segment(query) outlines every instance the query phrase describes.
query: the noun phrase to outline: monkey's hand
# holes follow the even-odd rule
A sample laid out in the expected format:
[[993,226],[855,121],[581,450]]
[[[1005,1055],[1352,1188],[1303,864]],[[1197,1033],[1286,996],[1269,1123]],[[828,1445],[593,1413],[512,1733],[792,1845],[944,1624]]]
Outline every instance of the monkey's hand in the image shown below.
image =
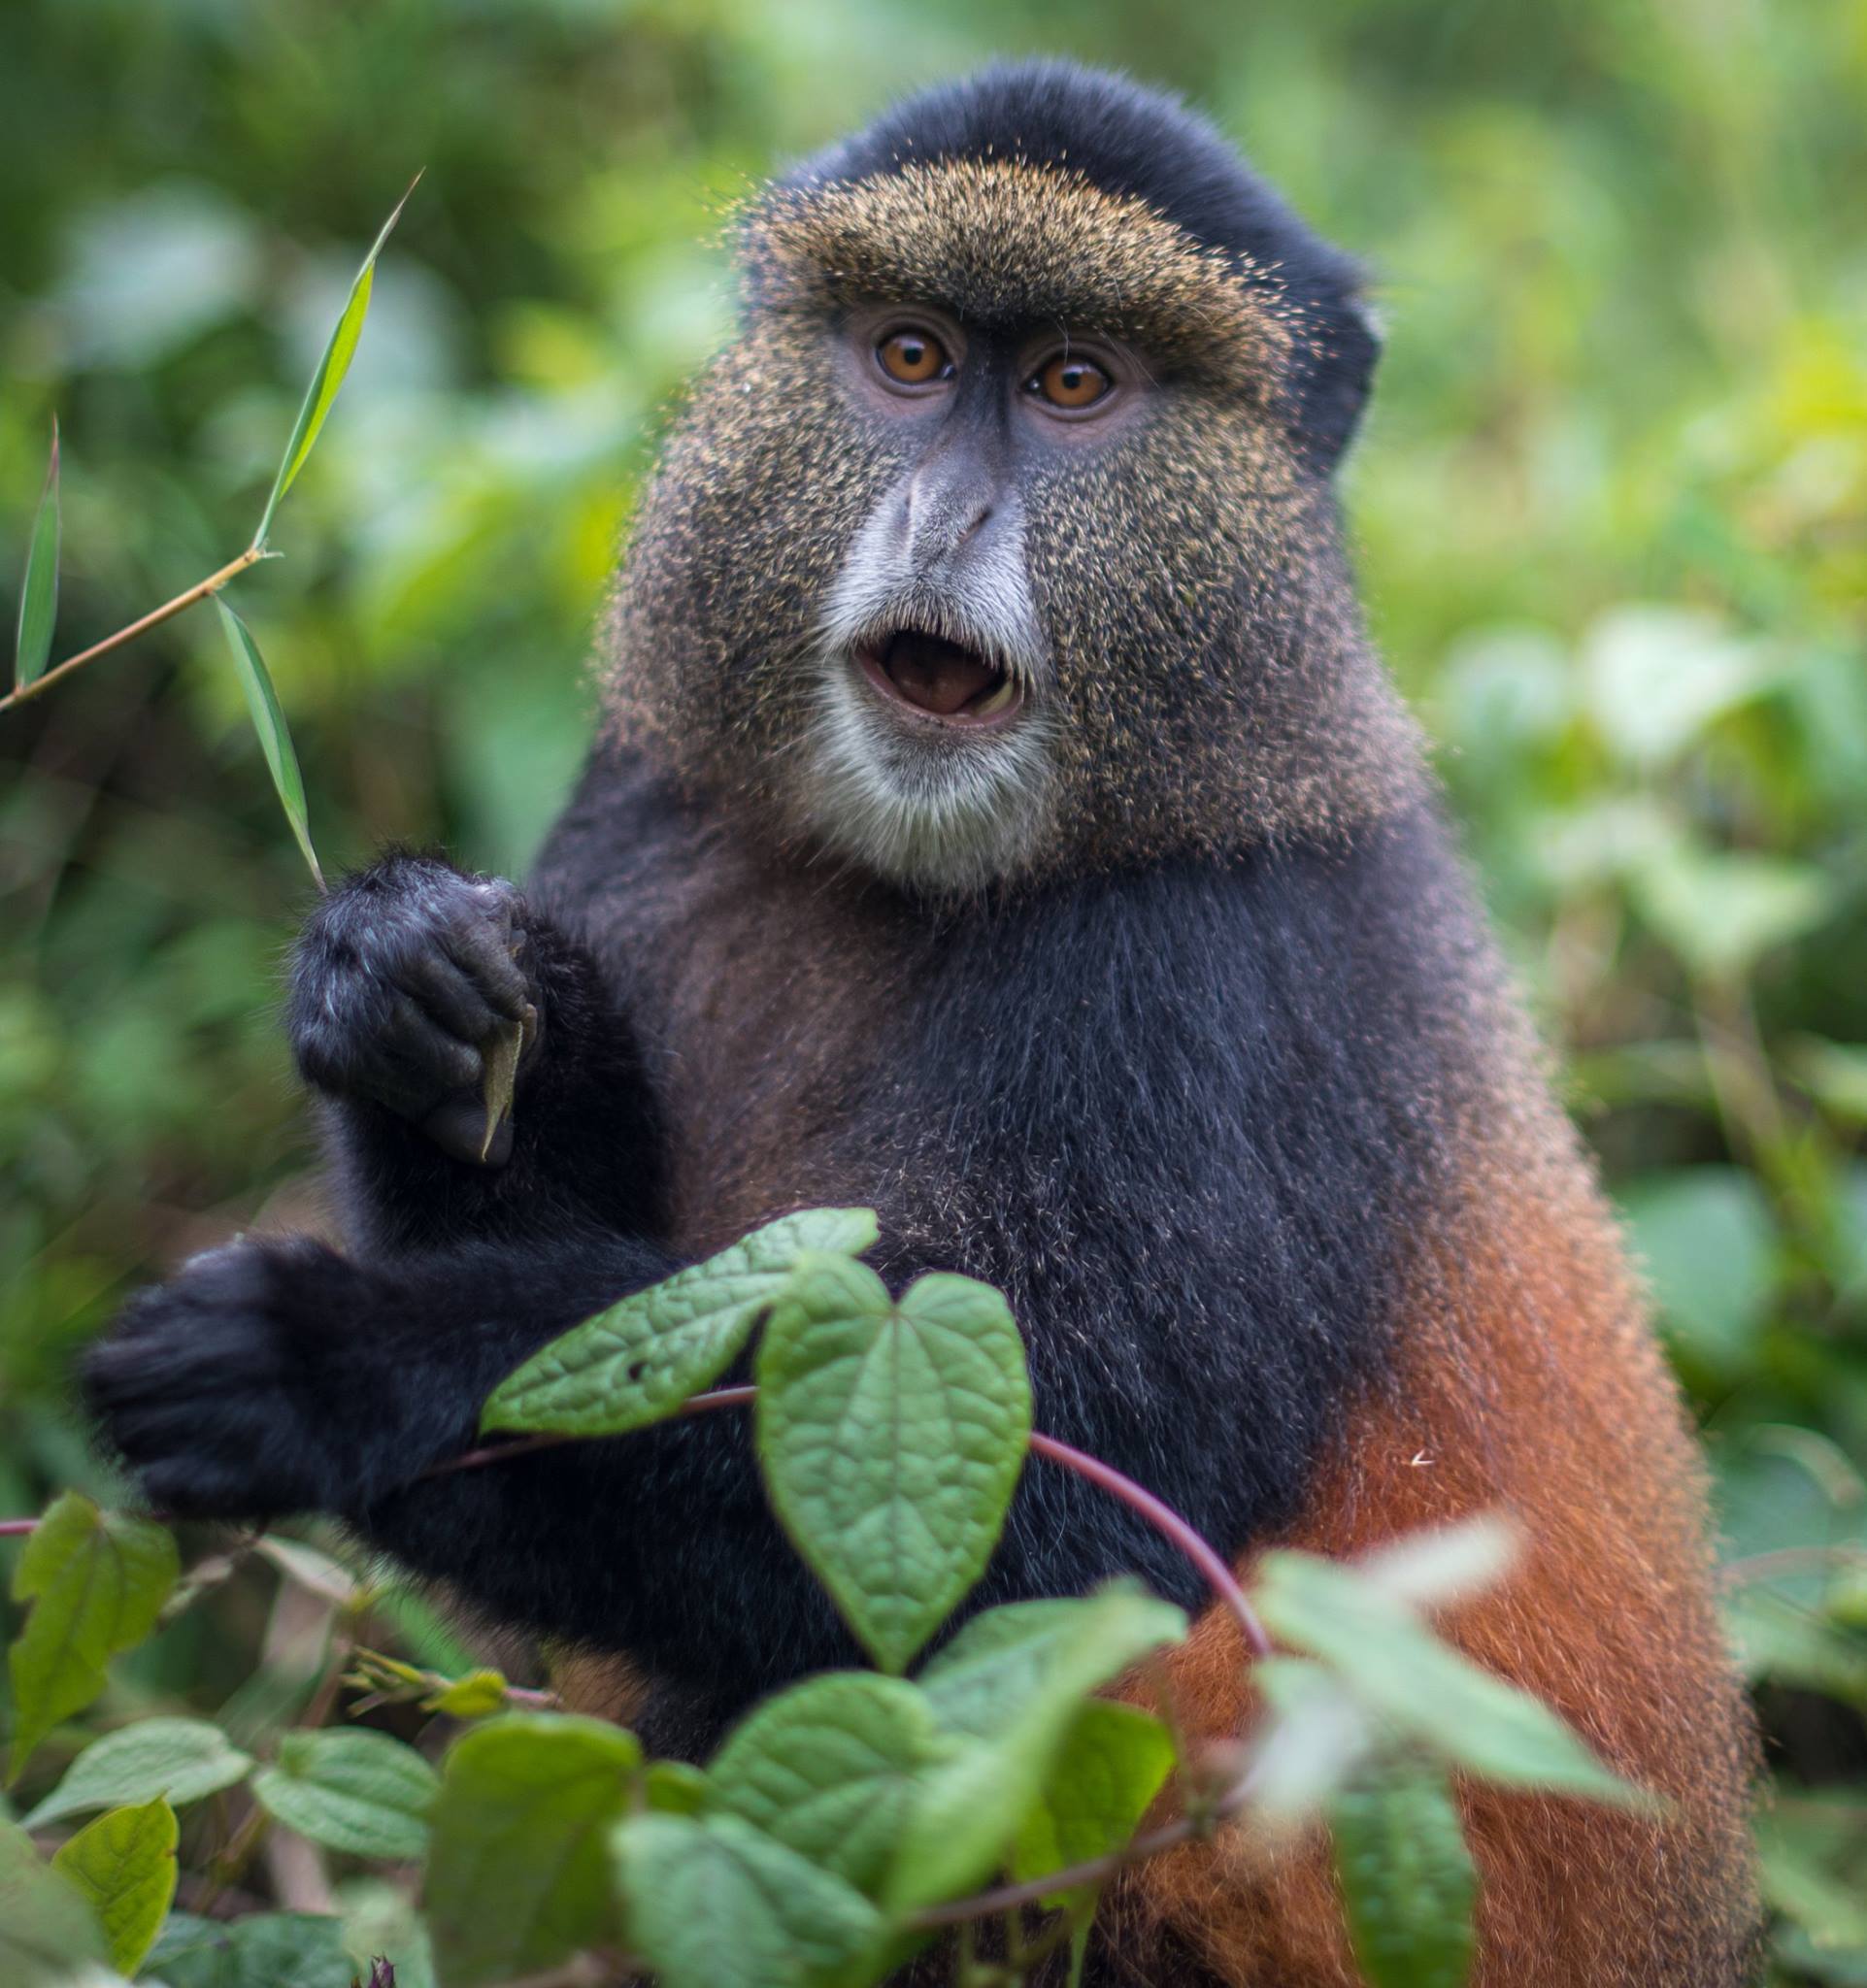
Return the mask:
[[407,1479],[460,1440],[458,1410],[449,1414],[422,1384],[422,1363],[401,1342],[389,1282],[306,1238],[237,1242],[193,1259],[169,1282],[138,1293],[86,1358],[83,1378],[89,1406],[106,1438],[134,1472],[153,1508],[183,1515],[260,1518],[300,1510],[350,1512]]
[[370,1101],[410,1121],[453,1160],[500,1168],[512,1154],[513,1129],[508,1100],[494,1094],[537,1054],[546,1007],[534,967],[523,904],[516,888],[503,880],[471,878],[433,858],[394,853],[347,881],[320,905],[300,937],[294,962],[287,1029],[301,1072],[309,1082],[333,1097]]

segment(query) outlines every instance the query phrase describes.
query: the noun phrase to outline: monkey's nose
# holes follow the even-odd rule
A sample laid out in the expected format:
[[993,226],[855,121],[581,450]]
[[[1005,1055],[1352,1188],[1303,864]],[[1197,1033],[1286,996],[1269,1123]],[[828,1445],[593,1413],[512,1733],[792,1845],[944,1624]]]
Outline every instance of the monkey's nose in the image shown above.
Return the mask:
[[917,573],[934,565],[973,538],[995,514],[998,496],[990,479],[976,462],[938,459],[921,465],[909,481],[904,510],[906,547],[912,567]]

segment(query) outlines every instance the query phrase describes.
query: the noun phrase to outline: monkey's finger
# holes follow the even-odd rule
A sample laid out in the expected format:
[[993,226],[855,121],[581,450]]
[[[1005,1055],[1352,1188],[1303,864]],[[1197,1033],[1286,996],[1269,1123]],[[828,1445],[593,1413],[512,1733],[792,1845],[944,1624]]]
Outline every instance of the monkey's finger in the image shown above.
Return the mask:
[[419,1120],[450,1093],[478,1085],[483,1066],[479,1051],[442,1028],[411,996],[399,992],[392,998],[388,1029],[361,1077],[361,1087],[397,1114]]
[[509,919],[503,931],[489,919],[450,925],[445,933],[445,943],[456,962],[467,971],[483,997],[508,1020],[519,1019],[532,998],[526,976],[512,956]]
[[511,1156],[514,1135],[512,1113],[502,1115],[488,1143],[485,1102],[477,1089],[471,1094],[448,1098],[420,1120],[421,1131],[450,1157],[468,1164],[494,1169],[504,1166]]
[[507,1018],[488,1004],[470,976],[447,954],[424,950],[408,963],[400,977],[404,987],[416,996],[442,1029],[465,1044],[479,1045],[495,1034]]

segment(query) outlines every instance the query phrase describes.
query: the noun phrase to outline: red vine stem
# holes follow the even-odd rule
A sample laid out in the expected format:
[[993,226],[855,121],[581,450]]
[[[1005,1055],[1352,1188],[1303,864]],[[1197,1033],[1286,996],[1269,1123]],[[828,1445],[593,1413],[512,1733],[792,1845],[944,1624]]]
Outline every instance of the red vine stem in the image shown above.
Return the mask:
[[1271,1640],[1230,1568],[1213,1546],[1183,1517],[1152,1493],[1103,1461],[1035,1430],[1028,1439],[1031,1449],[1094,1483],[1119,1499],[1171,1542],[1201,1572],[1217,1598],[1227,1606],[1237,1620],[1247,1646],[1255,1659],[1272,1655]]
[[[1125,1868],[1203,1835],[1246,1806],[1253,1790],[1250,1773],[1236,1782],[1198,1818],[1184,1815],[1098,1857],[1043,1876],[915,1912],[908,1923],[926,1931],[964,1926],[981,1918],[1037,1904],[1060,1891],[1103,1883]],[[1115,1496],[1163,1536],[1197,1568],[1215,1594],[1237,1620],[1247,1647],[1256,1659],[1271,1655],[1270,1638],[1229,1567],[1212,1545],[1166,1503],[1112,1466],[1052,1437],[1032,1431],[1029,1449]],[[496,1463],[590,1438],[567,1432],[541,1432],[477,1447],[436,1465],[420,1474],[427,1479]],[[709,1391],[688,1399],[676,1413],[682,1416],[750,1405],[757,1395],[755,1386],[742,1385]],[[28,1518],[0,1521],[0,1537],[28,1535],[39,1521]]]
[[[1198,1569],[1213,1592],[1237,1620],[1247,1647],[1255,1659],[1272,1654],[1270,1638],[1230,1568],[1213,1546],[1182,1516],[1152,1493],[1107,1463],[1048,1435],[1033,1430],[1029,1438],[1030,1450],[1090,1481],[1121,1501],[1157,1531]],[[587,1438],[552,1431],[482,1446],[435,1466],[423,1475],[434,1476],[498,1462]],[[758,1393],[754,1386],[743,1385],[710,1391],[689,1398],[678,1412],[683,1415],[750,1404]]]
[[[1246,1645],[1255,1659],[1272,1653],[1270,1638],[1233,1573],[1214,1547],[1183,1517],[1159,1498],[1111,1465],[1056,1439],[1033,1430],[1029,1438],[1030,1450],[1090,1481],[1121,1501],[1158,1532],[1197,1568],[1215,1595],[1236,1619]],[[477,1447],[436,1465],[421,1474],[424,1479],[478,1468],[592,1438],[568,1432],[541,1432]],[[755,1386],[742,1385],[709,1391],[689,1398],[677,1412],[682,1416],[751,1404],[757,1393]],[[0,1520],[0,1538],[30,1535],[39,1522],[34,1518]]]

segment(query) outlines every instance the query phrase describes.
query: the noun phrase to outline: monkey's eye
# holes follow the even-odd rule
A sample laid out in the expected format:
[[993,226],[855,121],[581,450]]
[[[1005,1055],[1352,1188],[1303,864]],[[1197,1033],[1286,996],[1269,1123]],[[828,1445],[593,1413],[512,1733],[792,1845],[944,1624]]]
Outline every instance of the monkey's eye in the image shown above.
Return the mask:
[[924,386],[951,378],[955,369],[944,345],[932,333],[911,325],[891,330],[876,342],[876,360],[886,377],[899,385]]
[[1048,361],[1027,382],[1026,390],[1056,408],[1069,412],[1081,411],[1094,405],[1112,391],[1115,383],[1109,373],[1098,363],[1081,354],[1061,353]]

